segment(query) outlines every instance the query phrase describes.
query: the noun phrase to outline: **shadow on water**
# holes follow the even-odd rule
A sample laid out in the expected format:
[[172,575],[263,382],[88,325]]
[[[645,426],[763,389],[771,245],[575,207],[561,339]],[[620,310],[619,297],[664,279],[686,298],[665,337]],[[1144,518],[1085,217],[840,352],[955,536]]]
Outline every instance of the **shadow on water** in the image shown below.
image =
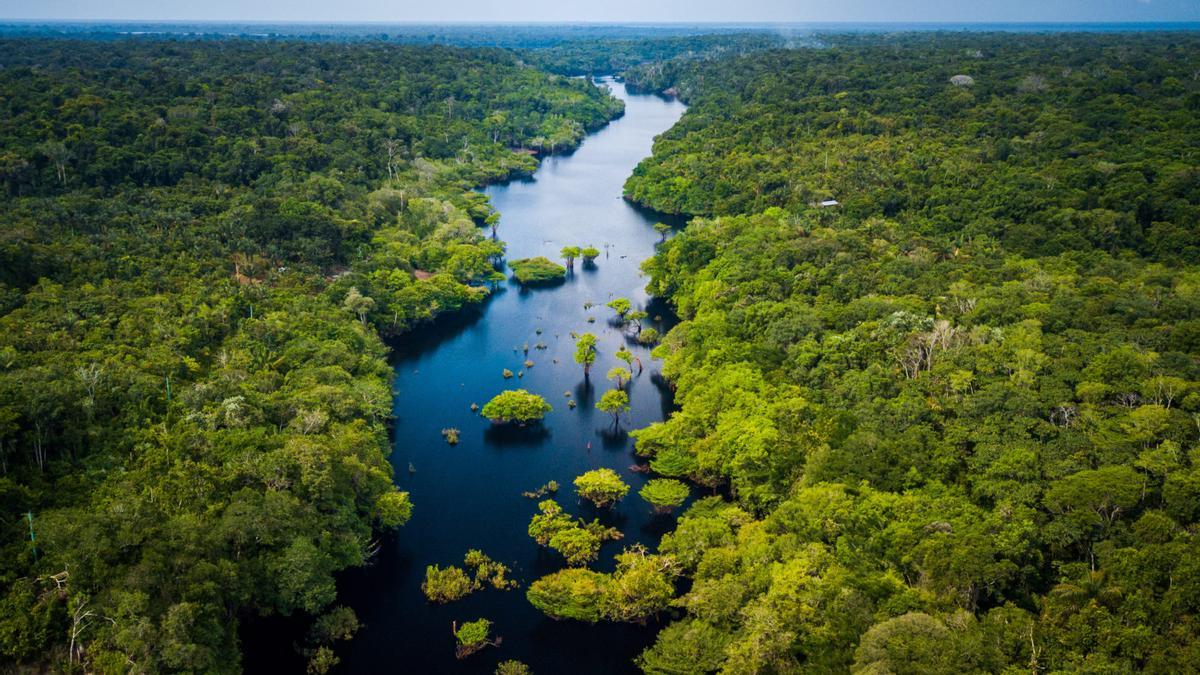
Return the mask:
[[404,335],[396,337],[389,337],[385,341],[390,350],[390,362],[393,367],[400,368],[404,363],[418,360],[425,354],[441,345],[447,340],[463,333],[482,320],[486,314],[487,307],[496,297],[505,293],[505,289],[501,288],[491,294],[480,303],[462,308],[458,311],[440,314],[434,320],[420,324]]
[[484,432],[485,445],[496,448],[536,448],[544,444],[551,436],[551,431],[540,424],[522,426],[509,424],[490,425]]

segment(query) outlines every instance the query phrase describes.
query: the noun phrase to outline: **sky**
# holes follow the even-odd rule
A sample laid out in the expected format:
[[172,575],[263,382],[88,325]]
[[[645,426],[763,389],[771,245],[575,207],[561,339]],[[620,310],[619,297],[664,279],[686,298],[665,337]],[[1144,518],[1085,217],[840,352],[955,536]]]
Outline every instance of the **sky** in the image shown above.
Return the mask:
[[836,22],[1139,22],[1200,21],[1200,0],[506,0],[0,0],[0,19],[78,20],[83,19],[139,20],[409,22]]

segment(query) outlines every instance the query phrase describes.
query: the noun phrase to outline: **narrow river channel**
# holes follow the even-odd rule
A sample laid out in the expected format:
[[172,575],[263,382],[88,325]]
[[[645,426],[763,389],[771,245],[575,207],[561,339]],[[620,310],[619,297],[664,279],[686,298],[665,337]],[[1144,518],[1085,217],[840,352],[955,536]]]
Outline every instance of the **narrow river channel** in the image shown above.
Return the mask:
[[[614,94],[626,102],[626,115],[588,137],[574,154],[546,158],[533,178],[485,189],[502,218],[498,229],[510,259],[542,255],[557,261],[563,245],[594,245],[603,251],[592,269],[577,264],[564,285],[527,291],[511,282],[482,307],[420,329],[395,345],[395,446],[392,457],[397,483],[411,494],[416,509],[410,522],[385,544],[373,567],[349,573],[342,583],[342,601],[355,609],[364,626],[343,657],[344,672],[491,673],[500,660],[521,659],[536,673],[614,673],[634,671],[631,660],[652,640],[652,628],[550,621],[527,603],[523,592],[531,581],[566,565],[558,554],[540,549],[525,531],[537,502],[521,495],[555,479],[561,486],[557,499],[568,511],[590,519],[597,516],[625,532],[623,541],[605,543],[597,569],[611,570],[613,554],[638,541],[652,546],[672,524],[670,517],[655,516],[635,492],[647,478],[629,469],[635,460],[627,431],[663,418],[672,402],[646,349],[609,322],[614,313],[603,305],[613,297],[627,297],[654,316],[668,314],[664,308],[649,306],[638,264],[652,254],[659,235],[651,228],[657,218],[634,209],[621,198],[623,181],[650,151],[653,138],[677,122],[685,107],[677,101],[629,93],[621,83],[609,82]],[[427,564],[462,565],[464,554],[473,547],[511,566],[522,587],[511,591],[484,590],[449,605],[427,604],[420,588]],[[554,408],[540,427],[500,430],[469,410],[502,391],[521,387],[545,397]],[[639,356],[646,369],[630,386],[632,411],[615,431],[610,416],[594,409],[596,399],[611,386],[604,374],[619,362],[612,355],[623,343]],[[600,513],[579,501],[571,485],[574,476],[599,467],[615,468],[634,489],[612,513]],[[479,618],[491,619],[502,644],[457,662],[450,625]],[[573,358],[572,332],[597,334],[600,354],[588,382]],[[439,433],[448,426],[461,430],[460,444],[450,447]],[[524,376],[503,379],[504,368]]]

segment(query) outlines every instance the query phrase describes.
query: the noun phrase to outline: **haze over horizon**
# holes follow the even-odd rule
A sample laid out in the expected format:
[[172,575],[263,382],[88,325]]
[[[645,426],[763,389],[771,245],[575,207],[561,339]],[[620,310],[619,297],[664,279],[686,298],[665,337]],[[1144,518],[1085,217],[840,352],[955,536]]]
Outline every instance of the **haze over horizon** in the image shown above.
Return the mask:
[[810,0],[748,0],[735,4],[713,0],[614,0],[604,3],[552,0],[529,0],[516,5],[488,0],[446,0],[440,3],[388,2],[384,0],[347,0],[334,4],[318,0],[264,0],[257,2],[214,0],[204,3],[167,2],[150,0],[112,0],[104,3],[85,0],[10,0],[0,12],[0,20],[84,21],[88,20],[350,22],[436,23],[525,22],[547,23],[664,22],[942,22],[951,23],[1066,22],[1200,22],[1200,0],[1066,0],[1050,3],[1032,0],[964,2],[957,0],[914,0],[903,5],[872,0],[848,0],[835,4]]

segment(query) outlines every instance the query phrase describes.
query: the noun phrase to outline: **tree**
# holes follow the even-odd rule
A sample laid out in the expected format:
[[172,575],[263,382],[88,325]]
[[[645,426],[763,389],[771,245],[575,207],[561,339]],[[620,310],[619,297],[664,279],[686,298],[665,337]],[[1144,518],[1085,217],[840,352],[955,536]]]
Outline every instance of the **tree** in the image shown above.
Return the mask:
[[431,565],[426,568],[425,578],[421,586],[423,592],[429,601],[442,604],[460,599],[467,596],[474,590],[475,586],[464,570],[455,566],[449,566],[443,569],[436,565]]
[[552,407],[540,396],[531,393],[523,389],[504,391],[496,396],[483,406],[481,415],[496,424],[501,424],[515,422],[523,426],[528,423],[538,421],[544,418],[545,414],[552,411]]
[[648,313],[642,310],[635,310],[628,313],[625,318],[635,324],[637,334],[640,336],[643,329],[643,321],[648,317]]
[[598,354],[596,345],[597,341],[596,335],[589,333],[584,333],[578,337],[574,354],[574,358],[577,363],[582,365],[584,369],[585,379],[589,376],[591,366],[596,360]]
[[456,639],[457,645],[455,654],[457,659],[463,659],[479,651],[487,646],[496,646],[500,640],[492,641],[490,635],[492,623],[486,619],[479,619],[474,621],[464,623],[460,626],[455,622],[452,626],[452,631]]
[[665,223],[659,222],[652,227],[660,234],[660,242],[665,242],[667,234],[672,230],[671,226]]
[[639,496],[653,507],[656,513],[665,514],[682,505],[690,495],[690,490],[686,484],[680,481],[672,479],[652,479],[638,492]]
[[530,603],[541,612],[554,619],[570,619],[591,623],[595,623],[602,618],[602,600],[606,591],[608,580],[607,575],[583,568],[570,568],[537,579],[528,589],[526,596]]
[[584,264],[587,265],[593,264],[595,259],[599,256],[600,250],[592,246],[588,246],[580,249],[580,255],[582,256]]
[[401,149],[403,148],[403,143],[396,139],[384,139],[384,147],[389,180],[393,180],[395,177],[397,165]]
[[529,667],[522,662],[514,660],[509,660],[499,663],[495,671],[495,675],[531,675],[531,671]]
[[572,527],[574,523],[573,519],[563,511],[562,507],[553,500],[544,500],[538,503],[539,514],[533,516],[528,527],[528,533],[540,546],[548,546],[551,538],[561,530]]
[[624,390],[625,385],[629,382],[632,376],[631,372],[628,369],[620,367],[612,367],[607,374],[607,378],[611,381],[615,381],[616,385],[619,390]]
[[616,472],[608,468],[602,468],[583,473],[574,480],[575,487],[579,496],[591,502],[596,506],[601,508],[610,507],[623,498],[628,492],[630,488],[620,477]]
[[607,306],[616,312],[619,320],[624,322],[626,318],[626,315],[630,310],[632,306],[630,301],[626,298],[622,297],[617,297],[607,303]]
[[586,528],[574,525],[557,531],[548,541],[548,547],[562,555],[570,566],[583,566],[597,559],[602,540],[598,535]]
[[649,555],[643,547],[636,546],[617,556],[617,570],[612,574],[604,574],[585,569],[567,569],[536,579],[527,592],[527,599],[539,610],[554,619],[570,619],[592,623],[602,620],[641,623],[669,607],[674,595],[675,564],[669,557]]
[[630,411],[630,400],[628,394],[619,388],[605,392],[595,406],[600,410],[608,413],[613,416],[614,426],[619,426],[621,413]]
[[643,330],[639,330],[637,339],[640,344],[647,345],[652,345],[658,342],[660,337],[658,330],[652,327],[648,327]]
[[640,358],[636,357],[633,353],[623,345],[614,353],[615,357],[626,363],[629,368],[632,369],[632,364],[636,361],[638,365],[638,370],[639,376],[642,371],[642,364]]
[[675,594],[674,580],[676,567],[671,557],[648,554],[644,546],[637,545],[617,556],[617,568],[606,587],[602,605],[602,614],[610,621],[629,622],[642,624],[655,615],[668,609]]
[[47,141],[38,145],[38,151],[53,163],[57,177],[61,185],[65,185],[67,164],[74,156],[64,143],[60,141]]
[[561,249],[560,254],[567,262],[567,268],[573,269],[575,259],[580,256],[581,250],[579,246],[566,246]]
[[351,287],[346,296],[343,302],[343,307],[357,315],[360,322],[365,326],[368,314],[375,308],[376,303],[372,298],[362,295],[357,288]]
[[927,614],[916,612],[911,612],[875,625],[864,635],[858,648],[855,652],[855,670],[860,671],[895,673],[899,675],[937,674],[962,672],[957,652],[950,647],[953,643],[951,634],[944,624]]
[[729,634],[704,621],[690,618],[672,623],[660,631],[654,644],[637,658],[637,664],[647,675],[665,675],[690,672],[707,673],[719,671],[726,660],[725,650],[731,638]]
[[411,517],[413,507],[408,493],[394,490],[379,495],[375,505],[376,518],[382,527],[390,529],[398,527],[406,523]]
[[565,513],[557,503],[551,500],[545,500],[538,505],[540,513],[532,517],[528,529],[529,535],[540,545],[559,551],[571,566],[585,565],[597,558],[600,547],[604,541],[618,539],[622,536],[619,530],[601,525],[596,521],[589,523],[575,520]]

